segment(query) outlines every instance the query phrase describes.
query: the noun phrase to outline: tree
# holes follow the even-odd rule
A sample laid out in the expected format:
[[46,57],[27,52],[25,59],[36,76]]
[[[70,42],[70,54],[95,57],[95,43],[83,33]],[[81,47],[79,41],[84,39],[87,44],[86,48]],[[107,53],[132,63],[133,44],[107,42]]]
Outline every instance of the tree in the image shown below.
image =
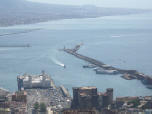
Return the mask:
[[34,105],[34,108],[37,112],[39,108],[40,107],[38,102],[37,101]]
[[46,105],[44,103],[40,103],[40,112],[46,112]]

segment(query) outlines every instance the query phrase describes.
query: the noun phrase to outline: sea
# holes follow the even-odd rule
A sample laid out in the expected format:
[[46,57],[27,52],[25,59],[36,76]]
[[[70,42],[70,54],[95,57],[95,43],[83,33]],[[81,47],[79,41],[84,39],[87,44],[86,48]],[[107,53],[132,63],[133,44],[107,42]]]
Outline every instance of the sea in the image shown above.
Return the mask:
[[[45,22],[36,24],[22,25],[18,25],[7,27],[0,27],[0,87],[7,89],[13,92],[17,90],[17,76],[25,74],[41,74],[42,69],[48,74],[49,74],[56,84],[57,85],[63,85],[69,90],[72,96],[72,87],[89,86],[96,86],[98,89],[98,91],[105,92],[107,88],[114,88],[114,97],[127,96],[148,96],[152,95],[152,90],[147,88],[138,80],[126,80],[120,77],[122,75],[101,75],[97,74],[91,69],[84,69],[82,65],[88,65],[88,63],[64,52],[59,49],[65,48],[74,48],[75,45],[83,43],[78,53],[88,56],[103,62],[106,64],[114,66],[118,68],[136,70],[147,75],[152,76],[152,13],[144,13],[142,14],[137,14],[117,16],[108,16],[97,18],[75,19],[69,19]],[[27,43],[31,47],[14,47],[16,46],[27,45]],[[62,67],[66,64],[66,68]]]

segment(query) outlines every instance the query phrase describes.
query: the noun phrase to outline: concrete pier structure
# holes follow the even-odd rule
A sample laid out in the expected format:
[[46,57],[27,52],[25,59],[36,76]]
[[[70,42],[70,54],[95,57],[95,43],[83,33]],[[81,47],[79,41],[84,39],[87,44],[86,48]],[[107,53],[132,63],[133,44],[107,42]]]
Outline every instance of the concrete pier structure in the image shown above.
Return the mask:
[[[152,89],[152,77],[139,72],[135,70],[128,70],[117,68],[114,67],[103,63],[103,62],[97,60],[83,55],[76,52],[77,50],[75,49],[77,46],[73,49],[68,49],[64,48],[63,51],[65,51],[65,52],[74,56],[78,58],[88,62],[88,63],[92,63],[91,64],[96,66],[97,67],[102,69],[106,71],[108,75],[108,72],[114,71],[118,72],[115,74],[120,74],[124,75],[122,77],[125,79],[130,80],[135,79],[139,80],[145,84],[147,88]],[[103,74],[102,72],[101,74]],[[111,73],[110,74],[111,76]]]

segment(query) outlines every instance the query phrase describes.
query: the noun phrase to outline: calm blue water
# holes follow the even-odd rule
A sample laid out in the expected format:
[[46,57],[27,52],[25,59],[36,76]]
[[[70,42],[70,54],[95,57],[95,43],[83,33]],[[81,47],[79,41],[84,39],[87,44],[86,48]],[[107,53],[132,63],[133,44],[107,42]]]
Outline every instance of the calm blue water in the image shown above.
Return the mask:
[[[86,65],[87,63],[83,61],[65,53],[57,50],[65,47],[71,48],[77,44],[83,42],[84,44],[79,51],[79,53],[98,59],[107,64],[126,69],[134,69],[146,74],[152,75],[152,55],[151,51],[152,47],[152,14],[143,14],[123,16],[115,16],[105,17],[93,19],[76,19],[55,21],[43,23],[28,25],[23,25],[10,27],[0,28],[0,34],[10,33],[23,31],[37,28],[41,28],[41,30],[31,32],[27,33],[4,36],[0,36],[0,45],[14,45],[29,44],[33,47],[27,48],[4,48],[0,47],[0,87],[8,89],[12,91],[17,90],[17,86],[16,77],[21,74],[27,73],[31,74],[39,74],[43,70],[50,74],[55,81],[57,85],[63,85],[67,87],[71,92],[73,86],[97,86],[100,91],[105,91],[106,88],[110,87],[114,88],[115,96],[131,96],[152,95],[152,90],[147,89],[140,81],[136,80],[128,81],[121,78],[120,75],[116,76],[102,75],[96,75],[94,71],[90,69],[83,69],[81,65]],[[64,64],[68,67],[65,69],[58,65],[59,62]]]

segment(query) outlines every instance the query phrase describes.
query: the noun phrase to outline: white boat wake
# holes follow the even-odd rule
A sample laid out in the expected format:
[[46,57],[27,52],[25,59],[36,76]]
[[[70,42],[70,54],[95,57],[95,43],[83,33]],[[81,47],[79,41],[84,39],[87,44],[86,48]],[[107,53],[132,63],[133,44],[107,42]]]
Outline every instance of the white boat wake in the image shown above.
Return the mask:
[[61,62],[54,58],[52,58],[52,61],[57,65],[61,66],[65,68],[65,64],[61,63]]

